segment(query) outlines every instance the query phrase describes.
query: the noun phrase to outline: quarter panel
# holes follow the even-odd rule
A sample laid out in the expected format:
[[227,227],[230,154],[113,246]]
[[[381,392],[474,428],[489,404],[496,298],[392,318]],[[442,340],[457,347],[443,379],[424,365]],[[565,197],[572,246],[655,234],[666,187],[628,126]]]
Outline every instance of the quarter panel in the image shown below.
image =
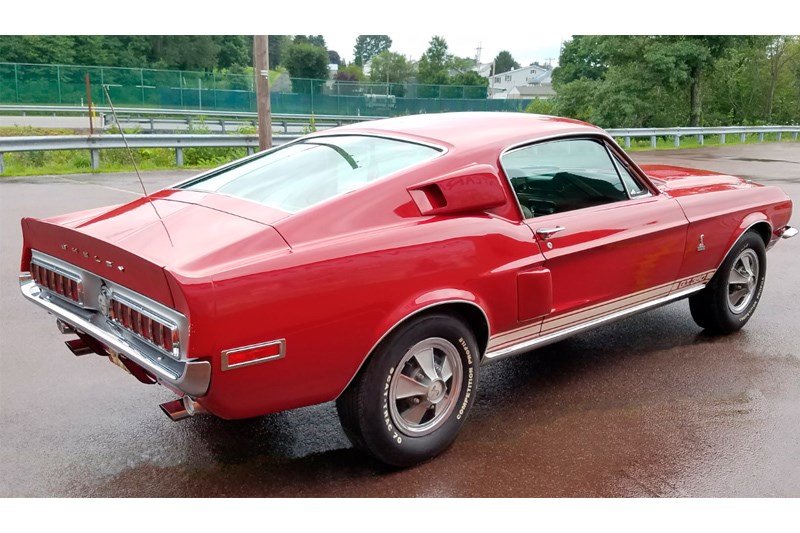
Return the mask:
[[[492,333],[517,326],[516,274],[521,264],[542,262],[542,258],[527,226],[488,216],[467,217],[435,217],[397,226],[294,247],[291,254],[276,256],[263,263],[238,267],[213,278],[217,314],[209,336],[217,339],[212,358],[212,392],[200,401],[215,414],[228,418],[239,418],[332,400],[345,389],[379,339],[402,319],[431,304],[455,300],[475,302],[486,312]],[[219,352],[278,339],[285,339],[285,358],[222,372]]]

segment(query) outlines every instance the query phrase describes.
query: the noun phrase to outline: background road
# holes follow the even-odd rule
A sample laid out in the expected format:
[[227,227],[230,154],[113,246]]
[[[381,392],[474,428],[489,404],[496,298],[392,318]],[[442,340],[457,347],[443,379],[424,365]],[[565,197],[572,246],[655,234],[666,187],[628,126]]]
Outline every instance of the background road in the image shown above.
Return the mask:
[[[161,413],[158,404],[175,398],[167,389],[142,385],[98,356],[73,357],[67,350],[51,316],[23,300],[17,285],[21,240],[18,220],[23,216],[46,216],[131,200],[141,193],[139,184],[131,173],[61,177],[5,178],[0,185],[0,496],[247,496],[251,497],[568,496],[800,496],[800,341],[796,338],[800,313],[800,237],[779,243],[768,255],[767,283],[758,310],[742,332],[723,338],[707,336],[692,322],[685,300],[527,354],[483,367],[478,399],[469,420],[453,447],[432,462],[404,471],[389,471],[352,449],[340,428],[333,403],[241,421],[199,417],[173,423]],[[664,162],[734,173],[783,188],[795,203],[794,227],[800,225],[800,143],[785,143],[634,153],[638,162]],[[154,190],[194,174],[190,171],[146,173],[147,190]]]

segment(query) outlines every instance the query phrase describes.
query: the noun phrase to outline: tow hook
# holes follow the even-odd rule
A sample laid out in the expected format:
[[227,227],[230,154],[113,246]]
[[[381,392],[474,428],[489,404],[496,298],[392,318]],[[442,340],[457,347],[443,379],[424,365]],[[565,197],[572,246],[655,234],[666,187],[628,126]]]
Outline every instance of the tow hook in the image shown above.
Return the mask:
[[178,399],[161,404],[160,407],[169,418],[174,421],[180,420],[199,414],[207,413],[201,405],[188,395]]

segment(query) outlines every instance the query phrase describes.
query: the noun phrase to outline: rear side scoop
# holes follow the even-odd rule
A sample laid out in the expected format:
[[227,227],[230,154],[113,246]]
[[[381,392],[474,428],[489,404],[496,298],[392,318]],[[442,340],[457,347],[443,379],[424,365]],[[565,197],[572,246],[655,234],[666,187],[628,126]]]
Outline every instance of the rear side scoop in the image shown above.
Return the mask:
[[469,166],[410,187],[408,191],[422,215],[439,215],[488,210],[503,205],[506,201],[506,192],[495,169],[491,165],[482,164]]

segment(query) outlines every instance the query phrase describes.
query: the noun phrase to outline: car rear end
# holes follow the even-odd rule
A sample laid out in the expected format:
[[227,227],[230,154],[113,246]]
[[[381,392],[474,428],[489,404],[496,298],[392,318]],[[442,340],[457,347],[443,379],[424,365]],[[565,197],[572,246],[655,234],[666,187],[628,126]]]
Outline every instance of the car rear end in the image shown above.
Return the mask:
[[26,218],[22,223],[24,244],[20,278],[21,289],[24,296],[53,315],[60,331],[77,337],[65,342],[74,355],[93,353],[105,356],[144,383],[161,383],[181,394],[196,397],[207,393],[210,377],[210,364],[206,361],[189,358],[189,309],[176,309],[174,294],[178,289],[175,280],[158,264],[77,230],[48,221]]

